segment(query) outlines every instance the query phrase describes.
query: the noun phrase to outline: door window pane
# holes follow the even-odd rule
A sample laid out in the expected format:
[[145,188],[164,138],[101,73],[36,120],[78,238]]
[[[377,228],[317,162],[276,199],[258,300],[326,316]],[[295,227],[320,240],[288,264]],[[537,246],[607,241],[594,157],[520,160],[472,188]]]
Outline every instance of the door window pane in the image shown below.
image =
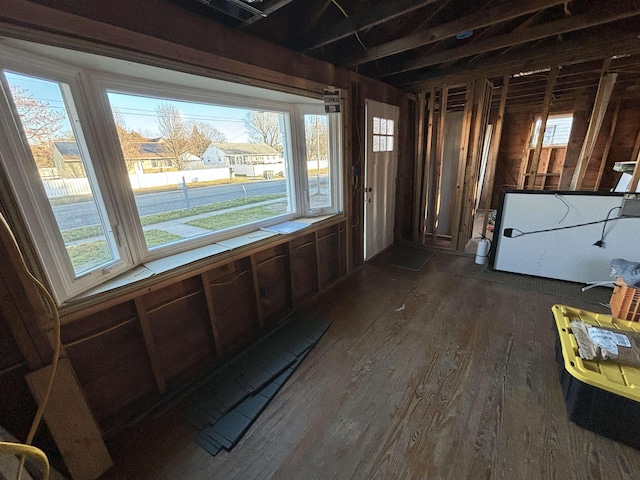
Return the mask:
[[75,111],[68,85],[49,80],[28,76],[13,72],[5,72],[5,78],[10,88],[22,127],[39,174],[37,181],[41,182],[58,229],[64,243],[65,250],[76,277],[119,258],[109,223],[104,212],[96,182],[92,174],[93,170]]
[[291,212],[293,205],[287,183],[289,163],[285,155],[284,112],[260,111],[109,91],[108,95],[139,216],[148,248],[156,248],[191,238],[263,220]]

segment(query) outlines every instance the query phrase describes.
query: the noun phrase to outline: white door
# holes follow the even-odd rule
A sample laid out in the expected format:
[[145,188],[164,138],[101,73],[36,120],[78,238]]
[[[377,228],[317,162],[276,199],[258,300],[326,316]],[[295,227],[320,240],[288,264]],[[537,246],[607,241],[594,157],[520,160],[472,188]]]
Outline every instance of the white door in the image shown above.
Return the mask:
[[365,145],[366,149],[365,166],[365,202],[364,215],[365,219],[364,254],[365,260],[369,260],[393,243],[397,157],[397,135],[399,112],[399,107],[366,99],[366,114]]

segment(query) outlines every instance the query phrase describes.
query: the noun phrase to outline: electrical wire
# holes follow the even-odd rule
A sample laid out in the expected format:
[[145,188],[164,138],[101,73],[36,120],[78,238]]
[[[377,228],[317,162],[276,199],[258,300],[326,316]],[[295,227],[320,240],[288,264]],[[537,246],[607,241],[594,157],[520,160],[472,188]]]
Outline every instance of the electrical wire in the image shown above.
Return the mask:
[[[347,19],[349,16],[344,9],[336,0],[332,0],[332,2],[341,12]],[[360,37],[357,31],[354,34],[356,38],[364,50],[368,50],[367,49]]]
[[525,232],[515,228],[505,228],[503,234],[505,237],[514,238],[532,234],[543,233],[568,229],[604,223],[603,234],[600,240],[593,245],[596,245],[600,241],[604,245],[603,238],[604,240],[604,229],[608,222],[628,218],[634,218],[632,217],[622,217],[609,218],[609,216],[613,210],[622,207],[614,207],[607,213],[607,218],[600,220],[579,224],[540,230]]
[[610,209],[604,222],[601,236],[600,240],[596,241],[593,245],[603,249],[604,246],[605,231],[608,221],[609,221],[609,217],[612,212],[617,209],[621,209],[623,207],[617,206],[619,207],[614,207]]
[[45,480],[49,478],[49,465],[47,457],[42,451],[31,445],[40,424],[42,417],[50,396],[59,361],[61,348],[61,337],[60,335],[61,325],[56,303],[51,295],[44,285],[30,272],[14,235],[4,216],[0,215],[0,222],[15,245],[19,260],[24,272],[27,276],[36,286],[43,295],[49,308],[54,324],[54,339],[55,343],[53,356],[51,364],[51,372],[47,386],[39,406],[33,420],[24,445],[21,447],[31,447],[21,449],[19,444],[8,442],[0,442],[0,452],[8,452],[12,453],[20,450],[21,455],[20,460],[20,464],[16,476],[17,480],[21,480],[23,470],[27,455],[35,456],[44,463],[46,462],[45,475]]

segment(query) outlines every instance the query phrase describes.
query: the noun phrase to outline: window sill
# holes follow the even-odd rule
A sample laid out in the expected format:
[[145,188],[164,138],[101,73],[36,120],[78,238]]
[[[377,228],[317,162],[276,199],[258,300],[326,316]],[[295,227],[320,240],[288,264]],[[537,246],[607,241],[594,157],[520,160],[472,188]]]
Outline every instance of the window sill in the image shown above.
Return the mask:
[[280,225],[284,226],[283,233],[261,229],[214,243],[209,245],[144,263],[104,283],[70,299],[62,307],[81,302],[89,301],[95,297],[118,288],[130,286],[136,283],[206,259],[211,259],[220,254],[251,245],[266,239],[289,234],[287,227],[291,223],[299,224],[296,231],[302,231],[314,224],[339,216],[341,214],[330,214],[321,216],[300,218],[269,227],[269,230],[275,230]]

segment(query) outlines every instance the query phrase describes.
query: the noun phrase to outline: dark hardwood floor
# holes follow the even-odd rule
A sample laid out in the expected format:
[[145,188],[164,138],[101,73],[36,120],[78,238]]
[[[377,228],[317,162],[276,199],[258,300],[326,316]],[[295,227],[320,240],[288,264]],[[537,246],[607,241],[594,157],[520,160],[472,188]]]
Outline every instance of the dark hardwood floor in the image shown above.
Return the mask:
[[310,307],[334,324],[233,451],[213,457],[193,442],[195,432],[183,419],[183,404],[116,435],[108,444],[116,465],[103,479],[376,479],[640,479],[640,452],[574,425],[567,419],[554,356],[554,333],[550,308],[555,302],[587,307],[559,298],[457,275],[457,270],[471,258],[437,253],[419,273],[379,263],[366,265]]

